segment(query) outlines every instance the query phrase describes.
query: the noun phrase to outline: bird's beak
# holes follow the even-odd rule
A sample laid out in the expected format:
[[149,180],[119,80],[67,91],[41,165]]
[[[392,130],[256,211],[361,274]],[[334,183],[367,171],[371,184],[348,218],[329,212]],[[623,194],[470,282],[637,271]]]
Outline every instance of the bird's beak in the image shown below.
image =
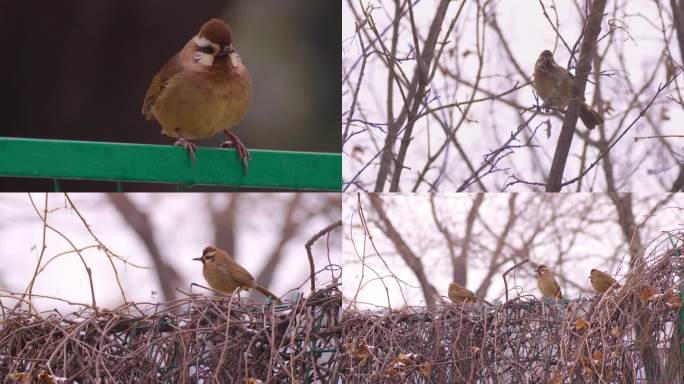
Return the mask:
[[232,45],[227,45],[222,47],[218,55],[220,57],[225,57],[234,52],[234,49]]
[[192,259],[198,261],[203,262],[203,258],[201,257],[197,257],[199,258],[194,258]]

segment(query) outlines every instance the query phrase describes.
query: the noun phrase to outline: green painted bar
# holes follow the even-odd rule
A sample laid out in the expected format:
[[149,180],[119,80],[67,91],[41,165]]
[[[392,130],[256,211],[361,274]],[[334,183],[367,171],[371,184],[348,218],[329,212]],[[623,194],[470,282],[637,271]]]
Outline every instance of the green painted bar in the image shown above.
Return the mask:
[[0,176],[64,179],[99,180],[182,184],[186,186],[201,185],[210,185],[310,190],[341,191],[341,154],[255,150],[249,150],[252,157],[247,175],[234,149],[200,148],[196,151],[197,163],[193,164],[182,147],[140,144],[9,138],[0,137]]

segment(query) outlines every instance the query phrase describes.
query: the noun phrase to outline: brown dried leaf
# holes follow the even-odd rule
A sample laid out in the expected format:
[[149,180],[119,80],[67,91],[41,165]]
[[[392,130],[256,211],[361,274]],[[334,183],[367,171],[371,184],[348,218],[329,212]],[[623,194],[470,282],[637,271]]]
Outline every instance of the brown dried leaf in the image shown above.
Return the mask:
[[656,292],[655,288],[649,285],[646,285],[641,291],[639,295],[640,300],[645,303],[646,302],[650,301],[653,296],[654,296]]
[[44,370],[39,373],[38,378],[38,383],[41,384],[55,384],[55,380],[51,377],[47,371]]
[[670,116],[669,116],[667,107],[663,106],[661,109],[660,118],[664,121],[668,121],[670,120]]
[[373,346],[368,345],[362,341],[356,342],[347,343],[343,346],[347,353],[350,353],[354,358],[358,359],[363,360],[369,357]]
[[611,104],[610,101],[604,101],[603,107],[604,114],[609,114],[614,111],[614,109]]
[[412,355],[414,354],[399,353],[397,360],[402,363],[408,365],[413,363],[412,359]]
[[32,377],[30,373],[24,372],[19,372],[17,373],[12,373],[8,375],[7,374],[7,379],[11,380],[10,383],[25,384],[30,384],[32,381]]
[[665,296],[664,301],[666,306],[671,309],[679,309],[681,306],[681,301],[680,297],[671,292],[667,292]]
[[667,56],[665,60],[666,77],[666,81],[670,79],[674,74],[676,71],[676,67],[671,57]]
[[427,378],[429,378],[431,374],[432,367],[431,363],[427,361],[420,365],[420,372]]
[[603,354],[601,351],[596,351],[592,353],[592,360],[594,364],[601,363],[603,360],[604,355]]
[[392,367],[387,369],[387,374],[390,378],[394,378],[398,376],[399,375],[399,371],[396,369]]
[[578,318],[575,322],[575,329],[578,331],[584,331],[589,329],[589,325],[584,319],[580,318]]
[[616,326],[611,329],[611,334],[612,336],[617,338],[620,337],[620,327],[618,326]]
[[558,372],[553,372],[549,378],[547,384],[562,384],[563,380],[563,379],[560,373]]

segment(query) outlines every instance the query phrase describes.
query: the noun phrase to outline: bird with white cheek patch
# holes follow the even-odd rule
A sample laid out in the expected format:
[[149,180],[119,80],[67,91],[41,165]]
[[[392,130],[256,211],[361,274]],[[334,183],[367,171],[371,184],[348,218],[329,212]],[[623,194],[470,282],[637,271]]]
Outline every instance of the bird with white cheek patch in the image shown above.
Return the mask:
[[218,19],[212,19],[204,24],[197,35],[191,38],[181,51],[171,58],[153,78],[145,96],[142,111],[147,120],[156,120],[161,125],[163,134],[176,138],[175,145],[181,145],[186,149],[192,161],[196,161],[195,150],[197,146],[189,140],[207,138],[223,132],[228,140],[220,146],[225,147],[235,147],[246,170],[250,156],[248,150],[234,133],[229,131],[243,120],[251,101],[252,93],[251,77],[243,64],[233,44],[231,29],[226,23]]
[[540,291],[544,297],[559,299],[563,298],[559,284],[556,281],[553,272],[549,268],[544,265],[539,265],[536,271],[538,276],[537,279],[537,284]]
[[235,261],[226,251],[212,246],[209,246],[204,249],[201,257],[192,259],[202,263],[202,267],[203,275],[205,279],[213,289],[230,294],[236,290],[251,289],[255,289],[267,297],[271,297],[276,301],[281,302],[280,298],[267,289],[257,283],[249,272]]

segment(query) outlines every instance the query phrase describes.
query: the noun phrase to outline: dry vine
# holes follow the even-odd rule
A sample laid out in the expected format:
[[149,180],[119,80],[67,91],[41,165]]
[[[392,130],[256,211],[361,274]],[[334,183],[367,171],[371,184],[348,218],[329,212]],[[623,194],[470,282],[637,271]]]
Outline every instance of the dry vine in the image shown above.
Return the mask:
[[615,383],[656,382],[679,382],[684,372],[681,362],[679,315],[684,230],[661,234],[622,282],[625,286],[618,290],[609,290],[607,294],[560,301],[541,301],[530,295],[517,297],[494,307],[473,304],[461,305],[447,304],[430,307],[413,307],[395,311],[375,312],[347,311],[342,318],[344,351],[341,364],[348,383]]
[[337,321],[341,298],[338,285],[330,285],[292,303],[274,306],[242,301],[233,296],[210,297],[187,293],[184,298],[164,304],[130,303],[112,310],[101,310],[97,313],[88,308],[69,314],[62,314],[55,310],[34,315],[6,304],[15,300],[18,296],[7,292],[0,294],[0,308],[3,320],[0,330],[0,377],[28,379],[28,383],[45,373],[54,378],[60,377],[71,383],[120,382],[134,383],[179,382],[244,382],[248,379],[260,380],[265,383],[329,382],[336,373],[336,359],[331,358],[337,349],[338,330]]

